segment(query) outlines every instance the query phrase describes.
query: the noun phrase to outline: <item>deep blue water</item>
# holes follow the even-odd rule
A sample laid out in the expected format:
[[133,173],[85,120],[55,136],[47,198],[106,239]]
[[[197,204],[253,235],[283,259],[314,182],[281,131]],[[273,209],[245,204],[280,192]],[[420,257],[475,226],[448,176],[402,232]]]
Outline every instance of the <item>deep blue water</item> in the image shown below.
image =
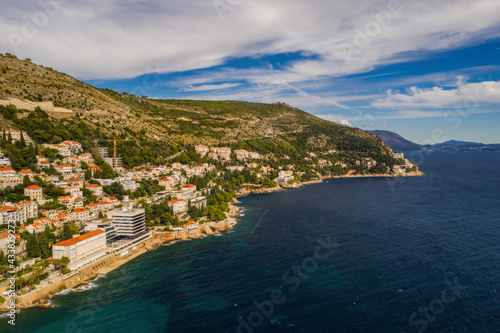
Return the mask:
[[[427,176],[395,180],[386,178],[338,179],[297,189],[241,198],[241,206],[247,209],[233,232],[220,236],[173,244],[148,253],[112,272],[92,290],[55,297],[56,308],[22,311],[17,318],[17,330],[12,330],[1,318],[0,331],[33,332],[302,332],[442,332],[500,332],[500,153],[435,153],[428,156],[414,156]],[[320,242],[328,244],[319,249]]]

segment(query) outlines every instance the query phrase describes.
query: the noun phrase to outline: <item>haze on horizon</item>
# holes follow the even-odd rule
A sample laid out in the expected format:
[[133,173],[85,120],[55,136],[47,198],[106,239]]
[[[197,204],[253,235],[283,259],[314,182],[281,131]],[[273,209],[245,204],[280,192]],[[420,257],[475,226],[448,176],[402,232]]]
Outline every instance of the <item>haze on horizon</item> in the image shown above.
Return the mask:
[[0,23],[0,53],[8,52],[69,74],[99,87],[157,98],[240,100],[259,102],[284,102],[326,119],[368,130],[377,128],[393,131],[416,143],[436,143],[453,139],[489,143],[500,143],[500,63],[500,2],[495,0],[409,0],[307,1],[222,0],[204,1],[115,0],[105,1],[42,0],[38,2],[21,1],[4,3]]

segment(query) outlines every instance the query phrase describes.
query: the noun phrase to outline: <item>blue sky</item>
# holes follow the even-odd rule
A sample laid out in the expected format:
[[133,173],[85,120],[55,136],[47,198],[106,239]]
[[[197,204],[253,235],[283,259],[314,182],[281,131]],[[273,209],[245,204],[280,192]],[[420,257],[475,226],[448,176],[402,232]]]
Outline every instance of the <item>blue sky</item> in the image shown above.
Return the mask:
[[83,3],[70,0],[44,0],[38,3],[22,1],[5,4],[0,29],[7,32],[0,37],[0,52],[10,52],[67,73],[96,86],[157,98],[179,98],[284,102],[329,120],[365,129],[384,129],[394,131],[415,142],[434,143],[452,139],[500,144],[500,2],[496,0],[444,0],[426,1],[398,0],[314,1],[284,0],[193,0],[187,1],[131,0],[87,1]]

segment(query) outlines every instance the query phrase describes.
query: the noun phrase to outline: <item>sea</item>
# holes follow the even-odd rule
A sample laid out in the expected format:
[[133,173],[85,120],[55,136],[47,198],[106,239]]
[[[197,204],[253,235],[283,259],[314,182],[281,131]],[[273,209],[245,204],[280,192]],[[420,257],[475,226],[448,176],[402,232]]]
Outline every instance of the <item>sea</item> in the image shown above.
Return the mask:
[[170,244],[151,251],[98,279],[86,291],[64,292],[53,297],[53,308],[24,310],[16,314],[15,326],[9,325],[4,314],[0,319],[0,332],[46,333],[67,332],[111,333],[162,332],[238,333],[265,332],[332,332],[453,333],[457,332],[494,333],[500,331],[500,153],[488,152],[460,153],[437,152],[433,153],[407,153],[426,175],[422,177],[329,179],[321,183],[284,191],[248,196],[240,199],[244,211],[233,231],[220,236]]

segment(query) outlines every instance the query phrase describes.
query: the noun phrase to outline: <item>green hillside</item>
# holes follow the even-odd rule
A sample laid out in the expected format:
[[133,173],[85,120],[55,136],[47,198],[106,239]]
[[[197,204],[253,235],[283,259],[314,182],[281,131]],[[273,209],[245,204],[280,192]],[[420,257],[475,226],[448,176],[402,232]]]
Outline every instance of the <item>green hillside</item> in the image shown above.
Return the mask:
[[147,163],[163,163],[166,158],[195,144],[218,145],[255,150],[277,160],[288,154],[291,162],[298,162],[310,152],[338,151],[338,159],[349,162],[361,157],[371,157],[380,162],[392,165],[391,149],[383,145],[382,140],[373,134],[320,119],[301,110],[282,103],[268,104],[232,101],[164,100],[143,98],[106,89],[99,89],[52,69],[34,64],[28,60],[20,60],[10,55],[1,55],[0,60],[0,100],[16,99],[33,102],[51,102],[54,106],[73,110],[72,114],[66,118],[54,117],[47,111],[48,117],[41,113],[24,111],[6,112],[7,108],[2,108],[3,124],[4,128],[24,129],[38,143],[69,139],[82,141],[86,148],[93,146],[113,146],[109,140],[114,137],[125,139],[138,139],[139,143],[131,142],[120,143],[118,148],[126,166],[132,167]]

